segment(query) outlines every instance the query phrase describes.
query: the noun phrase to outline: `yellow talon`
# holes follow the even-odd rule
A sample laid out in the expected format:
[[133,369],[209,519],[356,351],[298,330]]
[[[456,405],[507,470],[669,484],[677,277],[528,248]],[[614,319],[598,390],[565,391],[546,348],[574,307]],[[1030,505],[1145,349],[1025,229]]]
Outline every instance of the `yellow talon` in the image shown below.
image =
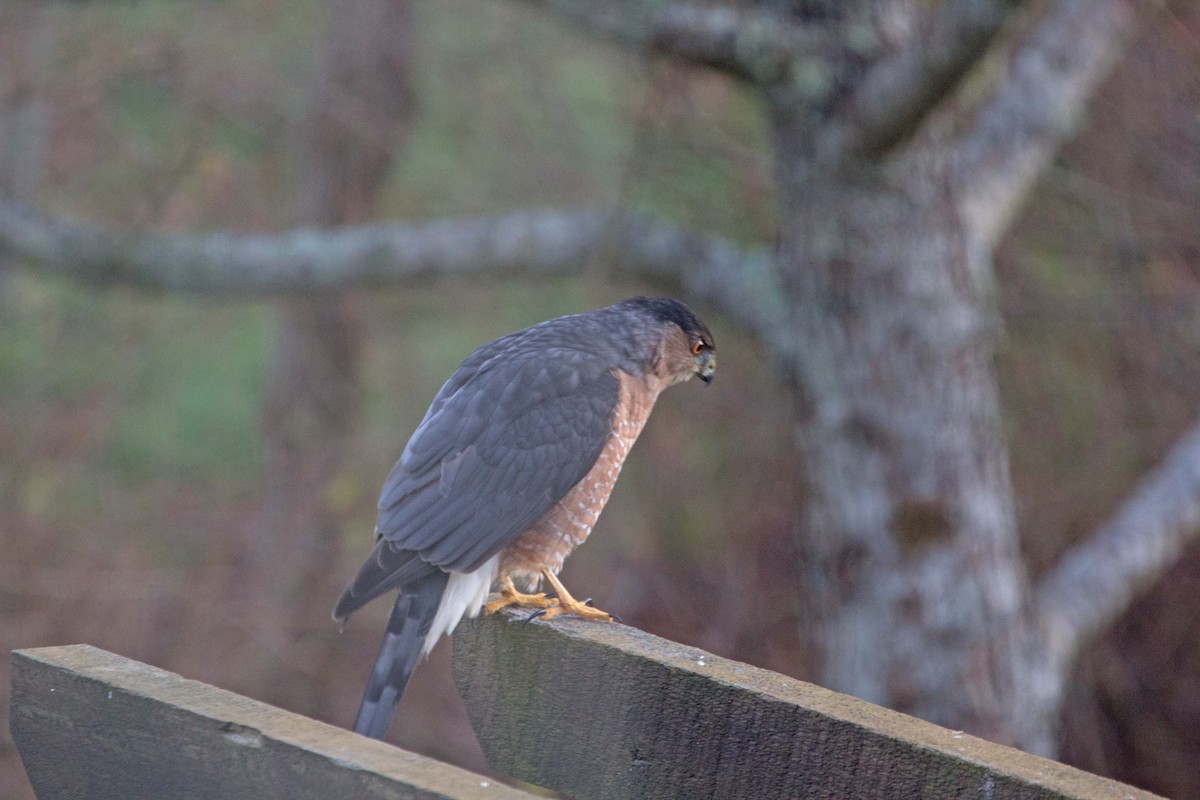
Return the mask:
[[544,619],[548,619],[565,614],[573,614],[582,619],[605,621],[613,621],[613,616],[608,613],[585,604],[575,599],[567,590],[559,580],[556,575],[548,570],[542,570],[543,575],[553,588],[557,596],[557,602],[547,608],[540,616]]
[[528,594],[517,591],[510,577],[504,577],[499,597],[483,606],[483,613],[489,615],[511,606],[541,609],[535,616],[545,619],[549,619],[566,614],[573,614],[582,619],[605,621],[613,621],[614,617],[608,613],[588,605],[575,599],[552,572],[543,569],[542,574],[555,591],[557,597],[547,598],[544,593]]
[[509,606],[530,607],[544,609],[548,609],[557,604],[555,600],[546,598],[544,593],[528,594],[519,592],[515,587],[510,577],[505,577],[499,597],[484,606],[483,613],[489,615]]

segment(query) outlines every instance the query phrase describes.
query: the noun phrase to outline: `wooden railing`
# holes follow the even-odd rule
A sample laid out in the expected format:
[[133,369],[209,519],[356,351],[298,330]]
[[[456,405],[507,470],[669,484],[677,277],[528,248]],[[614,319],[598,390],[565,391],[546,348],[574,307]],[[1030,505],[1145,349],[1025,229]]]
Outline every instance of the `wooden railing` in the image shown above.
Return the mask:
[[259,798],[341,800],[408,798],[451,800],[529,800],[532,796],[465,771],[320,722],[88,646],[76,645],[14,652],[12,667],[13,680],[11,730],[38,800],[149,800],[255,800]]
[[[1091,800],[1146,800],[1154,795],[1050,761],[949,730],[836,693],[621,626],[564,620],[531,623],[501,614],[455,633],[454,673],[480,742],[497,772],[583,800],[630,798],[1075,798]],[[289,712],[86,646],[76,645],[14,652],[12,731],[38,798],[528,798],[533,796],[497,782]]]

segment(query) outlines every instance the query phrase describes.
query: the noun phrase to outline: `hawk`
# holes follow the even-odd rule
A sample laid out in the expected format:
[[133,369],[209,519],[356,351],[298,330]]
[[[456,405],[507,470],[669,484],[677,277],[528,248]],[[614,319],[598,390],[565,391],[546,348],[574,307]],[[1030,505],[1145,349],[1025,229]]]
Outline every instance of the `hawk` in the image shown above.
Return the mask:
[[[467,357],[437,394],[385,482],[379,501],[374,550],[334,606],[333,618],[340,623],[361,606],[388,591],[399,591],[353,730],[378,739],[387,734],[396,705],[419,658],[463,619],[511,605],[536,607],[545,618],[568,613],[587,619],[612,620],[609,614],[575,600],[556,577],[567,556],[587,538],[608,499],[624,461],[663,389],[696,376],[709,383],[716,369],[714,338],[689,307],[673,299],[636,297],[592,312],[555,318],[484,344]],[[543,580],[553,589],[553,597],[534,593]],[[498,598],[486,604],[491,588],[499,587]]]

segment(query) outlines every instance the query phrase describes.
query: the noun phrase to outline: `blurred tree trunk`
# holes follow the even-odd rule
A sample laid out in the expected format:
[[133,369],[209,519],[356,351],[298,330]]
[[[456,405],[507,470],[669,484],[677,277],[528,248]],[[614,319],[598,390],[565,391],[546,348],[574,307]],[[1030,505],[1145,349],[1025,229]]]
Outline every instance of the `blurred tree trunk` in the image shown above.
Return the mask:
[[1028,706],[1015,701],[1020,665],[1019,616],[1027,580],[1020,553],[991,350],[992,331],[986,253],[970,247],[972,237],[942,187],[925,185],[876,184],[869,176],[807,186],[792,204],[781,253],[797,351],[793,377],[800,398],[796,437],[807,467],[807,495],[799,528],[808,639],[822,654],[821,682],[827,686],[986,738],[1048,749],[1049,719],[1017,719]]
[[[946,2],[925,12],[908,4],[858,2],[856,23],[898,46],[846,85],[850,100],[815,118],[810,103],[776,98],[773,107],[779,190],[785,215],[779,261],[794,342],[791,377],[798,396],[797,441],[807,467],[807,501],[801,512],[802,591],[810,617],[808,637],[821,655],[821,683],[947,726],[1047,754],[1055,752],[1054,726],[1067,664],[1050,662],[1027,606],[1030,585],[1020,549],[994,366],[993,250],[1024,195],[1109,64],[1128,13],[1122,3],[1040,3],[1016,33],[1005,35],[1012,3]],[[975,74],[969,103],[954,92],[963,75],[993,68],[991,79]],[[937,67],[938,49],[949,43],[943,65]]]
[[1131,13],[1122,0],[1053,0],[1041,3],[989,0],[809,2],[708,5],[545,0],[539,3],[628,44],[724,70],[760,90],[770,109],[782,227],[776,266],[786,309],[784,323],[767,336],[797,397],[797,442],[806,466],[807,485],[797,527],[804,572],[798,588],[824,685],[946,725],[1043,753],[1054,753],[1054,722],[1073,645],[1050,646],[1029,610],[1029,580],[1020,551],[993,362],[992,251],[1019,204],[1112,61]]
[[[0,197],[23,202],[31,202],[40,183],[48,125],[48,103],[36,84],[37,67],[46,57],[50,42],[48,27],[43,20],[44,10],[39,3],[17,2],[0,6]],[[0,300],[3,300],[8,265],[0,257]]]
[[[355,432],[361,407],[360,333],[350,296],[333,292],[282,299],[263,418],[266,448],[265,513],[251,550],[254,573],[270,587],[274,611],[265,615],[260,638],[281,661],[306,673],[306,682],[271,681],[276,700],[315,715],[326,710],[313,707],[324,695],[318,683],[331,677],[327,663],[333,625],[318,629],[340,587],[332,585],[330,565],[337,562],[339,528],[335,483],[344,462],[345,442]],[[329,5],[330,25],[302,131],[299,221],[317,228],[366,222],[412,116],[413,99],[410,87],[412,15],[409,0],[353,0]],[[286,696],[289,685],[304,685],[304,696]]]
[[[760,93],[770,114],[782,231],[776,254],[745,253],[711,236],[690,235],[628,215],[546,212],[278,237],[117,237],[0,204],[0,245],[85,280],[214,292],[263,292],[404,282],[423,275],[576,271],[602,244],[622,271],[680,286],[686,295],[718,306],[762,339],[797,397],[796,440],[806,465],[807,490],[795,526],[806,570],[797,582],[823,684],[942,723],[1047,754],[1054,752],[1054,724],[1072,662],[1085,644],[1128,607],[1139,590],[1165,570],[1200,530],[1200,426],[1182,440],[1112,518],[1032,585],[1020,553],[993,363],[992,253],[1031,185],[1066,136],[1124,42],[1134,12],[1128,0],[872,0],[712,3],[634,0],[530,0],[633,48],[722,70]],[[259,565],[301,617],[315,618],[331,592],[307,592],[303,582],[335,547],[325,491],[338,466],[338,440],[352,427],[357,393],[353,327],[342,301],[311,297],[290,310],[280,344],[268,417],[276,519]],[[344,131],[317,116],[312,123],[309,221],[327,224],[357,218],[390,152],[388,135],[362,138],[382,147],[371,159],[349,158]],[[363,97],[388,97],[395,84],[355,89]],[[375,22],[391,46],[404,24]],[[338,124],[372,118],[357,111],[331,115]],[[288,660],[306,664],[307,653],[293,648]],[[365,34],[352,56],[370,52]]]

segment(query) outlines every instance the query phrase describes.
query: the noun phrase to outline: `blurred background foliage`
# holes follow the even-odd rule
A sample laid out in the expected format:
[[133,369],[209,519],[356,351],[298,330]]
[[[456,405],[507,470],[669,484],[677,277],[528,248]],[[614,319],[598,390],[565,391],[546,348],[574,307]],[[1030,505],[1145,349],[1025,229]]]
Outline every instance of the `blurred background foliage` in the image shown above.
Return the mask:
[[[272,304],[97,290],[9,268],[0,272],[0,639],[3,649],[82,641],[269,700],[271,679],[244,667],[270,645],[251,638],[256,589],[236,582],[237,549],[254,524],[263,466],[262,403],[276,318]],[[1200,195],[1200,39],[1194,10],[1185,5],[1136,44],[1092,106],[1092,118],[1045,178],[999,255],[997,303],[1004,330],[998,364],[1026,551],[1036,572],[1097,525],[1192,419],[1200,399],[1200,234],[1193,218]],[[484,0],[416,3],[416,113],[408,138],[375,208],[377,218],[420,219],[546,205],[623,204],[746,243],[773,241],[777,225],[766,127],[754,100],[718,76],[632,57],[517,4]],[[32,86],[49,108],[36,204],[120,229],[276,231],[296,223],[297,121],[303,117],[327,5],[313,0],[145,0],[130,3],[46,4],[29,18],[38,47]],[[593,539],[568,563],[566,580],[640,628],[802,678],[809,668],[798,646],[791,527],[797,481],[788,403],[760,349],[717,316],[711,320],[721,349],[721,376],[707,392],[693,385],[664,396]],[[349,578],[370,541],[377,488],[441,382],[470,350],[487,339],[557,314],[586,310],[648,289],[610,280],[598,258],[581,280],[442,282],[352,298],[363,323],[365,406],[344,469],[321,491],[343,515],[341,576]],[[1065,754],[1083,766],[1134,781],[1198,754],[1176,744],[1200,728],[1200,682],[1200,643],[1188,594],[1198,572],[1184,564],[1080,665],[1081,691],[1064,719]],[[443,644],[405,697],[395,740],[422,752],[485,770],[449,683]],[[387,609],[377,603],[340,636],[325,618],[302,635],[336,637],[329,698],[303,710],[345,726],[351,720]],[[4,725],[0,738],[0,796],[30,796]],[[1145,662],[1134,681],[1103,654],[1140,648]],[[1168,755],[1141,753],[1155,737],[1171,743]]]

